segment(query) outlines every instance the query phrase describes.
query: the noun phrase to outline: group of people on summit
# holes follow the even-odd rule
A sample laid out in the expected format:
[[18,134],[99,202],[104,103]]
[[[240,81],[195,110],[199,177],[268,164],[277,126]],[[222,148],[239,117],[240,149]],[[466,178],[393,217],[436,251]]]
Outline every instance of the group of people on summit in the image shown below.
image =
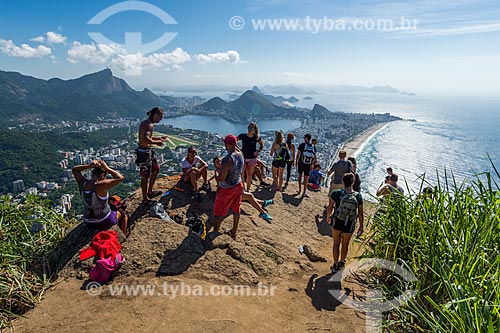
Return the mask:
[[[224,157],[217,156],[213,158],[214,176],[208,178],[208,164],[199,156],[195,146],[188,147],[187,155],[181,162],[182,173],[180,181],[191,184],[195,198],[201,200],[200,190],[211,192],[210,180],[215,180],[217,189],[213,209],[213,231],[218,234],[223,220],[231,209],[233,217],[233,227],[224,233],[236,240],[242,201],[247,201],[259,212],[259,216],[269,222],[273,219],[265,209],[273,200],[259,200],[250,192],[253,179],[259,179],[262,186],[269,186],[265,177],[267,166],[258,158],[264,151],[264,146],[257,123],[251,122],[247,128],[247,132],[237,135],[229,134],[223,140],[226,152]],[[338,160],[327,170],[327,178],[331,178],[328,194],[328,205],[325,205],[328,222],[331,226],[333,239],[333,263],[330,270],[335,273],[345,265],[350,240],[359,221],[357,236],[361,235],[364,229],[363,200],[361,193],[361,180],[356,171],[356,159],[352,157],[346,158],[346,151],[340,151]],[[293,132],[286,135],[281,131],[277,131],[269,153],[272,158],[272,190],[278,192],[285,191],[289,183],[293,167],[297,167],[298,179],[298,191],[295,195],[305,198],[309,197],[307,189],[320,190],[325,178],[321,172],[321,165],[317,159],[316,142],[309,133],[304,135],[304,141],[295,148]],[[122,181],[123,177],[119,172],[108,167],[104,161],[97,160],[87,165],[74,166],[73,171],[84,202],[84,221],[90,226],[102,229],[118,224],[121,230],[128,236],[130,229],[126,212],[110,210],[108,202],[109,195],[108,191]],[[160,107],[156,107],[147,112],[147,118],[140,123],[136,163],[140,170],[142,198],[142,204],[148,206],[163,192],[153,190],[160,169],[155,154],[154,147],[163,145],[169,136],[153,137],[154,124],[162,120],[164,112]],[[379,190],[377,195],[387,195],[395,191],[404,192],[397,183],[398,176],[393,174],[391,169],[386,182]],[[82,170],[92,169],[92,178],[86,179],[82,174]],[[203,181],[202,187],[197,186],[201,177]],[[108,172],[112,178],[105,178]]]

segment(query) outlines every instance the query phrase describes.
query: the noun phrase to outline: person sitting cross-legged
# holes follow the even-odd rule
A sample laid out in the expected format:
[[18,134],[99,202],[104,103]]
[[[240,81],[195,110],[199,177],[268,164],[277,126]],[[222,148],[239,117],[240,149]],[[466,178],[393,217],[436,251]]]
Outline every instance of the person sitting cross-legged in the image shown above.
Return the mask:
[[187,152],[187,156],[182,160],[181,165],[183,173],[182,179],[185,183],[189,183],[192,185],[195,195],[198,199],[200,196],[198,189],[198,180],[203,176],[203,184],[202,189],[210,193],[210,188],[207,177],[207,172],[208,164],[202,159],[197,155],[197,151],[194,146],[190,146]]

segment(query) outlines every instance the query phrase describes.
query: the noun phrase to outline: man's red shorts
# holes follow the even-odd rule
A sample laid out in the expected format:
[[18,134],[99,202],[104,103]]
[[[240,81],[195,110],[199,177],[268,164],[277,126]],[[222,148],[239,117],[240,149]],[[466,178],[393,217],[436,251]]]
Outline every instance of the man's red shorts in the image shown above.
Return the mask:
[[217,192],[216,198],[214,204],[213,212],[214,216],[222,217],[227,215],[230,207],[233,213],[239,213],[242,200],[243,188],[242,182],[232,188],[219,188]]

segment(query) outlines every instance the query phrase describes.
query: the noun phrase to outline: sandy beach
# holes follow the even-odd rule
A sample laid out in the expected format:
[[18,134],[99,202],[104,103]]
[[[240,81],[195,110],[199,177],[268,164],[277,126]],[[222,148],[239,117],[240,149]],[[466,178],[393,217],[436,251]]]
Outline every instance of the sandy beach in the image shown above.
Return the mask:
[[372,126],[365,131],[354,137],[348,141],[343,144],[342,149],[346,151],[348,156],[352,156],[356,157],[363,147],[377,132],[381,130],[389,124],[389,122],[385,123],[380,123]]

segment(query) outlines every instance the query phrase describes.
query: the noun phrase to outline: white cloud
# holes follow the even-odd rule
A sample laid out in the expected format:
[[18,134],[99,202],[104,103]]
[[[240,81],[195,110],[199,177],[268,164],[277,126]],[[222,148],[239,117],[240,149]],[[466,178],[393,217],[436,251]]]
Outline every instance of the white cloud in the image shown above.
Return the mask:
[[0,39],[0,49],[3,53],[13,57],[32,58],[40,58],[44,56],[50,55],[52,52],[51,48],[41,45],[35,48],[27,44],[22,44],[18,47],[13,41],[9,40]]
[[285,72],[281,73],[283,76],[288,77],[300,77],[304,76],[304,73],[288,72]]
[[420,29],[408,31],[404,33],[404,36],[424,37],[439,36],[446,36],[457,35],[472,34],[488,32],[499,31],[500,29],[500,22],[495,23],[472,25],[451,28],[431,29]]
[[30,41],[38,42],[39,43],[43,43],[45,40],[46,39],[42,36],[38,36],[38,37],[30,39]]
[[191,56],[181,48],[175,48],[172,52],[166,53],[156,53],[146,56],[142,53],[130,54],[119,54],[116,58],[112,60],[112,65],[122,70],[134,70],[152,68],[164,68],[168,71],[179,71],[183,69],[182,64],[191,60]]
[[241,61],[240,56],[238,52],[233,50],[229,50],[231,51],[206,54],[199,54],[194,56],[198,61],[205,64],[208,63],[237,63]]
[[37,42],[40,43],[57,44],[63,44],[67,41],[67,37],[61,34],[49,31],[45,34],[45,38],[44,36],[39,36],[31,39],[31,41]]
[[46,39],[49,44],[58,44],[65,43],[67,39],[67,37],[57,33],[49,31],[49,32],[46,33]]
[[70,63],[77,63],[81,61],[85,61],[94,64],[103,64],[107,62],[114,56],[118,54],[123,53],[123,51],[118,45],[98,44],[83,44],[77,41],[74,41],[71,46],[67,53],[68,56],[67,59]]

